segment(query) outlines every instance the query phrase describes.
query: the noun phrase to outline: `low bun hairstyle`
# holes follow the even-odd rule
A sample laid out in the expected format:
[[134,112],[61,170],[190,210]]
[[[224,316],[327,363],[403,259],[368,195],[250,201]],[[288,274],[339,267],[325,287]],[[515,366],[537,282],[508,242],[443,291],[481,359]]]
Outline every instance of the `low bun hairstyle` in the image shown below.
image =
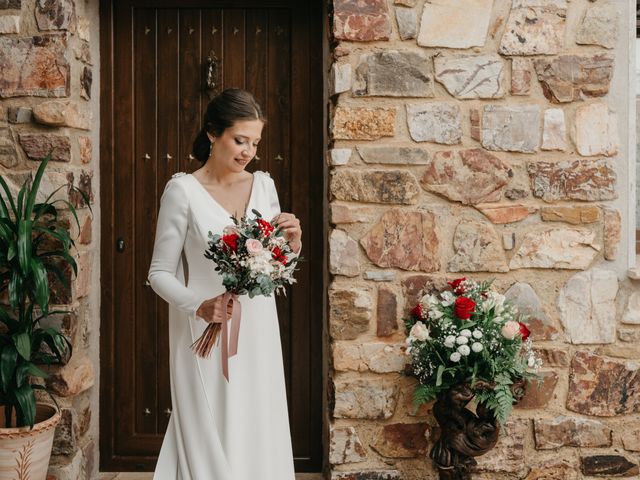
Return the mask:
[[192,149],[192,156],[204,164],[208,160],[211,147],[211,142],[207,134],[208,133],[217,138],[223,134],[224,130],[234,125],[236,121],[245,120],[259,120],[266,122],[259,105],[252,94],[246,90],[235,88],[229,88],[224,90],[210,101],[207,107],[203,120],[203,127],[197,135],[194,141]]

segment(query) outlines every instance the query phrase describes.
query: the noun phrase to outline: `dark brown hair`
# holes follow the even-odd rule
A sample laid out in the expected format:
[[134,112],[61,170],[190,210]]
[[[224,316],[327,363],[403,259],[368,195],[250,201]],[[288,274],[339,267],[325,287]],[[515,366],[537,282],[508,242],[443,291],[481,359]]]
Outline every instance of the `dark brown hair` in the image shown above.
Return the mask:
[[211,146],[211,142],[207,134],[209,133],[216,137],[222,135],[224,130],[234,125],[236,121],[243,120],[259,120],[266,122],[259,105],[252,94],[246,90],[235,88],[229,88],[224,90],[210,101],[203,119],[203,127],[196,137],[193,144],[192,151],[192,155],[198,160],[204,163],[208,160]]

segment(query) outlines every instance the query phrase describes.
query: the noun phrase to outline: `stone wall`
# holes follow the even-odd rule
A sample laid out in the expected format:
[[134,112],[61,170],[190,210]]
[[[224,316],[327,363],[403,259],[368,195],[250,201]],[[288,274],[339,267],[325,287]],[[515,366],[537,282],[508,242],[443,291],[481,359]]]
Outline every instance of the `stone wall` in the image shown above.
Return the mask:
[[[0,0],[0,172],[15,192],[26,177],[37,169],[40,159],[52,150],[52,158],[41,188],[42,199],[56,188],[70,182],[87,193],[93,201],[98,195],[94,173],[96,168],[99,112],[97,81],[92,81],[98,74],[97,2],[75,2],[71,0]],[[68,365],[50,368],[52,376],[48,383],[57,397],[62,409],[62,421],[56,432],[49,480],[72,480],[94,478],[97,471],[98,446],[97,425],[98,389],[94,385],[98,371],[99,319],[99,289],[89,287],[99,284],[98,268],[99,262],[97,234],[92,230],[100,221],[95,203],[93,216],[80,196],[61,189],[56,196],[71,202],[77,209],[81,227],[80,232],[73,222],[71,230],[77,249],[71,249],[80,269],[70,294],[53,281],[52,303],[74,313],[50,321],[61,326],[73,341],[74,353]],[[70,280],[73,273],[69,270],[66,274]]]
[[571,479],[622,476],[638,478],[640,443],[640,347],[640,287],[624,274],[630,262],[631,219],[627,178],[633,174],[633,125],[629,112],[631,2],[572,0],[334,0],[332,19],[331,113],[330,178],[330,251],[329,328],[332,355],[330,449],[332,480],[380,480],[436,478],[427,456],[436,433],[429,405],[411,414],[412,380],[402,374],[405,362],[402,318],[423,292],[442,289],[451,278],[495,279],[495,286],[531,316],[533,336],[544,363],[542,384],[532,386],[508,423],[498,448],[479,460],[479,479]]

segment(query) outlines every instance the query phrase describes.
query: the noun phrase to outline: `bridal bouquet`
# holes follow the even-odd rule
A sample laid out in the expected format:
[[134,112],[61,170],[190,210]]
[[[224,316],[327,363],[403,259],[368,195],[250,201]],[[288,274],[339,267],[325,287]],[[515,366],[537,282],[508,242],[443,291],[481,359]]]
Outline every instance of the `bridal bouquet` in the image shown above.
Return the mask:
[[[260,212],[254,209],[252,218],[243,217],[240,221],[232,216],[233,224],[225,228],[221,235],[209,232],[208,248],[203,255],[215,263],[215,270],[221,274],[226,292],[222,295],[225,318],[228,304],[232,309],[232,329],[231,336],[232,346],[228,356],[234,355],[237,348],[237,333],[239,329],[240,311],[239,295],[248,295],[250,299],[259,295],[270,296],[273,292],[285,293],[285,286],[296,282],[293,276],[297,262],[301,259],[292,250],[282,231],[263,218]],[[196,354],[204,358],[208,357],[220,332],[222,332],[223,357],[227,346],[227,317],[220,323],[211,323],[200,338],[192,346]]]
[[478,283],[464,278],[460,278],[448,283],[451,288],[436,295],[426,294],[411,311],[405,323],[408,334],[406,352],[411,358],[410,373],[419,380],[414,393],[414,408],[418,407],[460,384],[469,384],[477,401],[492,411],[496,419],[502,424],[506,421],[517,398],[514,393],[517,385],[523,386],[525,381],[536,377],[542,361],[533,352],[529,328],[523,323],[519,322],[516,309],[508,303],[503,295],[490,289],[491,282]]

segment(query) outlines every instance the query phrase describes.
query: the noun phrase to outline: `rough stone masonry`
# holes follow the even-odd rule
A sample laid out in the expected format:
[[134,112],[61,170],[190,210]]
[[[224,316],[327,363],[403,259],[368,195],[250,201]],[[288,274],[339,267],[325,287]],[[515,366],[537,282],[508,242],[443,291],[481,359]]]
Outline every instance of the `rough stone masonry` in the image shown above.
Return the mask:
[[[12,190],[17,191],[30,172],[34,172],[42,158],[51,151],[52,158],[41,186],[42,200],[61,185],[71,183],[86,192],[93,204],[94,147],[98,132],[94,125],[99,109],[92,84],[93,65],[92,58],[98,47],[91,44],[90,23],[87,14],[99,6],[72,0],[0,0],[0,170]],[[99,260],[98,242],[92,241],[92,217],[82,197],[62,188],[54,198],[70,201],[78,211],[81,228],[78,233],[74,220],[66,222],[74,238],[79,234],[73,254],[78,264],[78,276],[72,283],[72,292],[65,291],[54,277],[50,277],[52,292],[51,303],[73,312],[49,319],[73,340],[74,352],[69,364],[49,368],[51,374],[48,385],[56,396],[61,407],[62,419],[56,431],[48,480],[75,480],[94,479],[97,473],[98,444],[97,431],[97,390],[94,385],[97,362],[90,351],[98,351],[99,311],[96,305],[99,291],[93,278],[95,261]],[[69,269],[63,272],[70,282],[73,272]]]
[[331,21],[333,40],[331,75],[331,140],[328,157],[331,201],[329,324],[332,358],[329,458],[333,480],[415,480],[436,477],[427,454],[438,433],[428,404],[413,415],[411,403],[414,380],[405,376],[404,335],[401,319],[424,293],[442,289],[450,279],[461,276],[491,280],[527,316],[538,352],[544,361],[541,385],[532,384],[508,423],[497,448],[479,460],[478,479],[525,479],[638,478],[640,443],[640,311],[640,286],[616,271],[615,262],[624,247],[620,234],[625,224],[616,202],[626,196],[624,173],[625,118],[615,110],[616,66],[626,61],[626,2],[573,0],[334,0]]

